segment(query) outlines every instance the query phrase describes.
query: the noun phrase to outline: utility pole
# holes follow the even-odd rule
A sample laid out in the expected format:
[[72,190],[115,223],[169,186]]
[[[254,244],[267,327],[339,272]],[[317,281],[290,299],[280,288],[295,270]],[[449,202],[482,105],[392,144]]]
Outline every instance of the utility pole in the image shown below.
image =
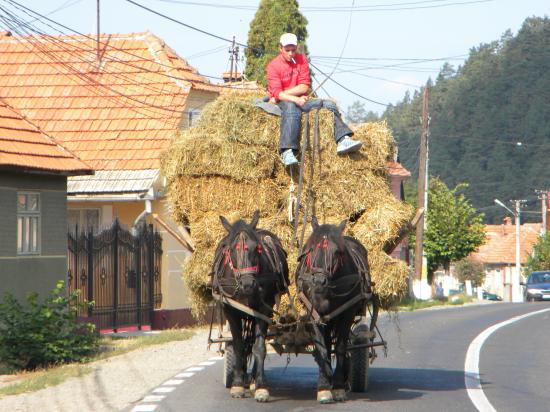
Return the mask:
[[100,70],[101,64],[100,43],[100,0],[97,0],[96,4],[97,6],[97,42],[96,40],[97,51],[98,71]]
[[238,45],[236,46],[235,36],[233,36],[232,42],[231,46],[229,50],[230,58],[230,75],[229,82],[232,82],[237,79],[237,63],[238,59],[239,47]]
[[428,148],[429,126],[428,102],[429,96],[429,88],[425,87],[423,95],[422,126],[419,159],[418,187],[417,200],[417,208],[424,211],[416,226],[415,263],[415,282],[417,285],[415,292],[416,296],[422,299],[429,298],[430,291],[422,289],[427,289],[427,264],[423,246],[424,233],[426,228],[426,220],[428,201]]
[[523,300],[522,295],[520,290],[520,286],[521,260],[520,236],[521,214],[521,204],[527,202],[524,200],[511,200],[515,205],[515,214],[514,212],[516,231],[516,260],[516,271],[512,275],[511,283],[512,291],[512,302],[522,302]]
[[542,229],[541,231],[543,236],[546,234],[548,221],[548,195],[549,189],[544,189],[546,190],[535,190],[535,191],[539,196],[539,198],[542,202]]

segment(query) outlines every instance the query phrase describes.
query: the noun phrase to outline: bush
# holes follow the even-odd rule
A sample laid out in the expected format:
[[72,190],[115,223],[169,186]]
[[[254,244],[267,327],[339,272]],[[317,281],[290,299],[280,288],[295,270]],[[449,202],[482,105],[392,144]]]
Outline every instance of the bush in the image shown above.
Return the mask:
[[87,307],[91,303],[78,303],[78,291],[67,294],[64,282],[60,281],[47,299],[39,303],[38,293],[29,293],[26,304],[21,304],[14,296],[8,293],[0,305],[0,362],[12,369],[33,369],[50,365],[76,361],[86,361],[98,348],[99,337],[96,333],[94,325],[87,323],[77,323],[77,313],[79,308]]

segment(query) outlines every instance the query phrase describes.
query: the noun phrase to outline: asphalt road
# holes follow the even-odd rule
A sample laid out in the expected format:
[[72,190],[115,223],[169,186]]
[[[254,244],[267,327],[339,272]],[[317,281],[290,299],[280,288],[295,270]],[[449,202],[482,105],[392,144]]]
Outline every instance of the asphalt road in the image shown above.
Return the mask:
[[[311,410],[362,411],[366,409],[380,411],[476,411],[469,398],[464,383],[464,361],[469,344],[478,334],[488,327],[518,315],[550,307],[550,303],[529,303],[521,304],[495,303],[482,305],[410,312],[380,317],[379,327],[388,344],[388,356],[384,357],[382,350],[378,349],[378,357],[371,366],[368,391],[364,393],[351,393],[347,402],[321,406],[315,400],[318,369],[312,357],[307,355],[292,356],[288,365],[286,356],[269,355],[265,365],[270,387],[271,401],[267,404],[257,404],[253,398],[232,399],[222,383],[223,360],[195,373],[168,393],[155,392],[165,398],[147,410],[162,411],[195,411],[199,412],[220,411],[306,411]],[[482,348],[480,359],[480,373],[485,394],[497,411],[550,411],[550,344],[550,311],[503,327],[490,336]]]

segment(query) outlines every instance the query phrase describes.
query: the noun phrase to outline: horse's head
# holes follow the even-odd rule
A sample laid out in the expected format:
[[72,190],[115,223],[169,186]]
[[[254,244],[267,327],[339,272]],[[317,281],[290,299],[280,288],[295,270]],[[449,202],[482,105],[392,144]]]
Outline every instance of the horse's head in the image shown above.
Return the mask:
[[330,291],[329,284],[338,270],[342,267],[346,250],[343,234],[347,220],[343,220],[339,225],[335,225],[327,224],[319,225],[316,218],[312,216],[312,225],[313,231],[306,243],[300,258],[299,272],[297,276],[300,289],[304,291],[310,298],[315,306],[322,311],[324,311],[324,306],[328,306],[328,299],[330,296]]
[[238,220],[231,225],[225,217],[220,216],[221,223],[228,232],[223,251],[223,267],[226,273],[231,273],[235,280],[236,286],[235,294],[244,297],[250,296],[255,292],[259,285],[256,277],[260,271],[260,256],[262,252],[262,247],[256,232],[256,228],[259,218],[259,211],[255,211],[250,224],[242,220]]

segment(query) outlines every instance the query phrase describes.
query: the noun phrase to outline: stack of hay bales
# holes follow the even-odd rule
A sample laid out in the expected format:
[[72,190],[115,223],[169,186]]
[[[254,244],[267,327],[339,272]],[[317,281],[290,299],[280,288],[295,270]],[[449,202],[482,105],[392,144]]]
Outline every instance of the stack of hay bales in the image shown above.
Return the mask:
[[[281,240],[289,255],[289,265],[292,277],[296,267],[297,247],[292,243],[293,227],[288,218],[289,193],[292,185],[296,197],[298,173],[292,179],[279,161],[278,148],[280,118],[269,114],[251,104],[252,99],[259,97],[258,92],[240,92],[225,93],[205,108],[197,126],[181,132],[163,159],[162,169],[169,182],[169,193],[175,219],[189,225],[196,250],[184,267],[184,276],[191,294],[194,313],[199,314],[204,311],[209,295],[205,287],[211,268],[215,246],[225,233],[218,216],[223,215],[231,221],[241,218],[249,220],[256,209],[261,210],[260,227],[273,231]],[[347,226],[347,233],[359,239],[369,249],[371,270],[376,290],[386,307],[405,292],[407,287],[408,269],[404,263],[393,259],[381,252],[383,244],[395,238],[402,226],[411,219],[411,208],[395,198],[391,192],[385,163],[393,156],[393,137],[384,122],[371,123],[360,126],[355,132],[355,138],[363,141],[362,151],[345,156],[337,156],[333,134],[333,114],[324,109],[319,112],[319,136],[317,150],[311,150],[315,112],[309,113],[310,135],[310,149],[306,153],[301,204],[318,217],[320,223],[338,223],[344,219],[353,218]],[[299,240],[303,231],[306,239],[311,230],[309,223],[302,229],[303,218],[300,214],[297,233]]]

